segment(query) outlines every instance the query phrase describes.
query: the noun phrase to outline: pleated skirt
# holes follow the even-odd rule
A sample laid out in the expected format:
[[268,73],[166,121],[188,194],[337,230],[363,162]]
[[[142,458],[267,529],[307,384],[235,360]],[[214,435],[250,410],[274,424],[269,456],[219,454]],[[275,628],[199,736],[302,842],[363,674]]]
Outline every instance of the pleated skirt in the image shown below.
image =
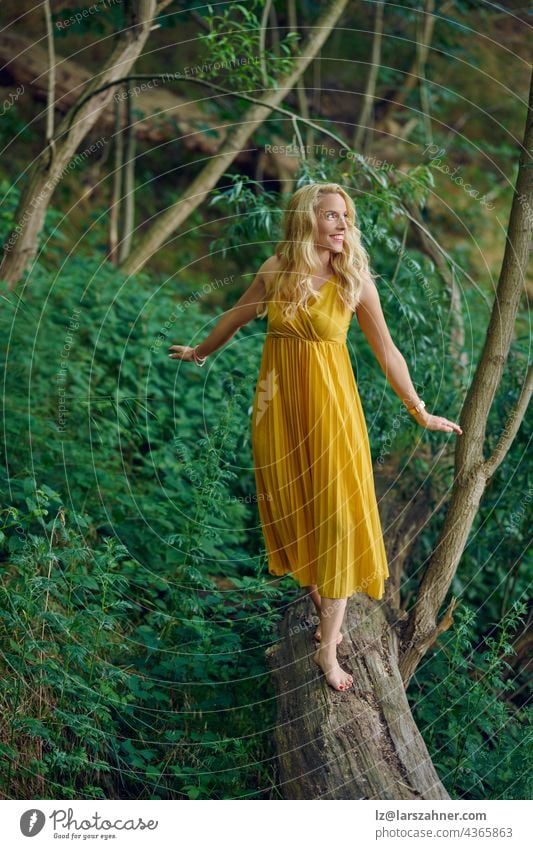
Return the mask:
[[385,581],[389,574],[377,504],[367,429],[346,342],[267,333],[252,409],[252,444],[258,508],[268,561],[270,575],[281,576],[290,573],[302,588],[316,584],[321,595],[328,598],[347,598],[359,591],[379,600],[383,594]]

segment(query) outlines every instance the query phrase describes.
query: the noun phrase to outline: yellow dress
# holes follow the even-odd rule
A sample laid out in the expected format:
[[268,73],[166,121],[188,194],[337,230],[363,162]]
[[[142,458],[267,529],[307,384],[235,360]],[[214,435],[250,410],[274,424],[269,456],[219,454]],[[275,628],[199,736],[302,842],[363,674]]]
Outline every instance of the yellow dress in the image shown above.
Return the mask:
[[267,554],[269,574],[280,576],[290,573],[303,588],[316,583],[321,597],[344,598],[361,591],[376,599],[382,598],[385,581],[389,574],[375,492],[367,430],[346,342],[347,333],[353,314],[338,297],[336,278],[330,278],[311,299],[308,315],[300,308],[293,320],[282,319],[278,305],[272,299],[268,304],[266,335],[252,409],[252,446],[258,507]]

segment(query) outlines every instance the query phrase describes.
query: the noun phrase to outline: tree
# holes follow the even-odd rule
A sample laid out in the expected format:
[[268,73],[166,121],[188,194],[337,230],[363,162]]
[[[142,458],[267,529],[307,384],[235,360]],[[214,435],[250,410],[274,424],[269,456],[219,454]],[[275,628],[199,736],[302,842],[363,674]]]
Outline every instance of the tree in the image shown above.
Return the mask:
[[[63,119],[54,136],[35,161],[21,195],[15,216],[17,224],[6,239],[3,258],[0,268],[0,277],[8,282],[9,288],[14,287],[37,252],[39,234],[42,228],[49,201],[66,168],[80,143],[95,124],[111,98],[114,91],[111,87],[96,94],[79,110],[75,122],[71,124],[68,113]],[[84,93],[89,93],[107,83],[117,79],[127,73],[144,48],[156,11],[156,0],[139,0],[134,11],[133,4],[127,4],[127,23],[118,36],[116,47],[101,72],[95,74]]]
[[533,179],[531,150],[533,146],[533,79],[532,75],[524,139],[521,151],[516,185],[512,203],[502,266],[484,346],[473,380],[466,397],[460,419],[463,435],[457,442],[455,458],[455,478],[450,504],[439,540],[422,581],[416,602],[410,614],[402,640],[400,668],[406,686],[421,658],[440,630],[436,622],[437,615],[455,573],[482,496],[488,481],[505,457],[519,428],[530,400],[533,386],[533,373],[529,368],[521,393],[492,455],[484,458],[484,445],[488,415],[498,388],[509,352],[528,263],[533,222]]

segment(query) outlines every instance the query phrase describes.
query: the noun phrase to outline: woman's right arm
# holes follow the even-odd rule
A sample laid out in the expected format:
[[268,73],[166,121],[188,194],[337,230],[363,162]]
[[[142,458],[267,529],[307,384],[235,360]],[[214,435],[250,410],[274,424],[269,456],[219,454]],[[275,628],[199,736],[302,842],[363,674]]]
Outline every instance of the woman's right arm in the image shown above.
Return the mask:
[[[265,278],[264,274],[270,270],[272,258],[270,258],[259,269],[252,283],[235,304],[221,318],[208,336],[195,348],[199,357],[207,356],[225,345],[241,327],[257,317],[257,313],[262,305],[266,294]],[[175,359],[183,359],[188,360],[192,359],[192,347],[172,344],[169,348],[169,357]]]

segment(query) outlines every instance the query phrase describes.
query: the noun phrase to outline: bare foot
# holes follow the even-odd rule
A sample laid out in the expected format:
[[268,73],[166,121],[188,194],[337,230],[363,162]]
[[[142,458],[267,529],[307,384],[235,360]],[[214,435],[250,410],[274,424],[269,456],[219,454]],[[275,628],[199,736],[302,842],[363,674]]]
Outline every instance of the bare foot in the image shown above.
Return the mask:
[[[321,640],[321,632],[320,625],[318,625],[314,635],[314,639],[318,642],[322,641]],[[337,645],[341,642],[343,638],[343,634],[341,633],[340,632],[337,638]]]
[[333,664],[329,663],[326,659],[322,657],[322,652],[320,647],[312,656],[315,663],[321,668],[325,675],[327,683],[334,689],[343,691],[349,689],[353,683],[353,679],[352,675],[348,673],[340,667],[336,659]]

